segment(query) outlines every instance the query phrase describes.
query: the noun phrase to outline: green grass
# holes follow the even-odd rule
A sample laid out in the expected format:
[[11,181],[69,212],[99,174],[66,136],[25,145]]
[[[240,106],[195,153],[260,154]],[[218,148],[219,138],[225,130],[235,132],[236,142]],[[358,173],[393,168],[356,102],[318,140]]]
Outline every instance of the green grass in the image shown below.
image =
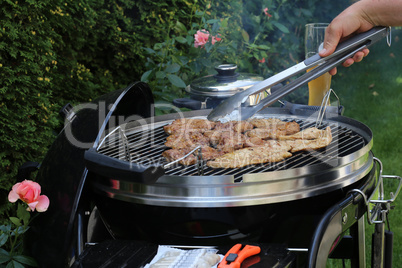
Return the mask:
[[[367,125],[372,130],[374,144],[372,150],[375,156],[382,161],[384,168],[383,173],[387,175],[395,175],[402,176],[401,154],[402,154],[400,137],[402,137],[402,96],[401,92],[402,86],[402,30],[392,30],[392,44],[389,48],[385,40],[370,47],[370,54],[360,63],[356,63],[348,68],[338,67],[338,74],[332,78],[332,87],[340,99],[341,104],[345,107],[345,116],[355,119]],[[393,267],[402,267],[402,192],[394,203],[395,209],[390,211],[389,218],[391,230],[394,234]],[[370,252],[371,235],[374,227],[366,224],[366,243]],[[395,191],[396,187],[395,183],[386,183],[386,192]],[[366,267],[371,267],[369,260]]]

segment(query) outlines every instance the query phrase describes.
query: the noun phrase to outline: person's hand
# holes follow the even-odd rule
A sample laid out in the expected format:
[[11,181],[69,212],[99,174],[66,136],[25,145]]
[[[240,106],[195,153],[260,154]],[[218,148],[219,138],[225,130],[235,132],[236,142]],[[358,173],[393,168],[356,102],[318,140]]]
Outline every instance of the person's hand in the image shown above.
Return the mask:
[[[329,25],[326,30],[323,49],[319,53],[320,57],[325,57],[331,55],[335,50],[338,44],[342,41],[358,33],[364,32],[370,30],[374,25],[366,18],[360,15],[365,13],[361,9],[360,5],[354,4],[345,10],[336,17]],[[369,51],[367,48],[361,51],[356,53],[353,57],[346,60],[343,64],[343,66],[347,67],[351,66],[354,62],[358,62],[362,61],[364,57],[368,55]],[[328,72],[332,75],[335,75],[338,69],[334,68]]]

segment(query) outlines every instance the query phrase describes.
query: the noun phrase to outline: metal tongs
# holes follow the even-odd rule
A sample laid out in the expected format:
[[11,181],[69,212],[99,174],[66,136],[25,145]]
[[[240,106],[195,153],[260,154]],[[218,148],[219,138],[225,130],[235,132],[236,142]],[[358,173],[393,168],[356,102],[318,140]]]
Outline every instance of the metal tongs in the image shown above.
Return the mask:
[[[317,54],[251,87],[244,91],[238,93],[220,103],[208,116],[208,120],[214,121],[227,116],[231,118],[235,117],[238,120],[244,120],[249,118],[259,111],[271,105],[278,100],[292,92],[301,86],[315,79],[342,63],[347,59],[352,57],[355,53],[364,49],[375,43],[384,37],[390,35],[390,27],[375,27],[370,30],[352,37],[338,45],[334,53],[324,58],[321,57]],[[245,107],[241,106],[250,96],[259,93],[276,85],[287,79],[307,70],[315,66],[315,68],[297,78],[291,82],[277,90],[270,95],[263,99],[256,106]]]

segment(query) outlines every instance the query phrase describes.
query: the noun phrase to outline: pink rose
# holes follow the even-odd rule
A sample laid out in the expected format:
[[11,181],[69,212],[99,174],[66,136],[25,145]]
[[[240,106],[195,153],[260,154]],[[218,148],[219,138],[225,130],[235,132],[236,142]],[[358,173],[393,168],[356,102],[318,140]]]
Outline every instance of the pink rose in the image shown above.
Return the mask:
[[268,8],[264,8],[263,11],[264,12],[266,16],[271,17],[272,17],[272,15],[268,13]]
[[212,44],[215,44],[215,42],[219,42],[223,39],[217,36],[213,36],[212,39]]
[[208,42],[209,36],[209,32],[204,29],[203,30],[199,31],[201,30],[197,31],[197,32],[194,37],[195,38],[194,47],[202,47]]
[[35,208],[39,212],[43,212],[47,210],[49,205],[49,201],[48,197],[44,195],[40,195],[41,191],[41,186],[37,183],[29,180],[25,180],[20,183],[16,183],[12,188],[8,196],[8,200],[13,203],[20,199],[28,205],[28,210],[35,211]]
[[[194,45],[194,47],[202,47],[208,42],[210,33],[207,30],[203,29],[203,30],[196,31],[198,32],[194,35],[195,40]],[[213,36],[211,39],[211,41],[212,45],[222,40],[222,38],[217,36]]]

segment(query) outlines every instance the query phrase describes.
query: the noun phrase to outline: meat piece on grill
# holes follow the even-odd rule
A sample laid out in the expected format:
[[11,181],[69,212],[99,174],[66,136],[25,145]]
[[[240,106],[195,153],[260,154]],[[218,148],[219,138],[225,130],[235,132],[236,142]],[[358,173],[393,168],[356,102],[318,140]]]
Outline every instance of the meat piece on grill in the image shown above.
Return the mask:
[[222,134],[225,132],[234,132],[231,130],[224,130],[226,131],[218,130],[210,130],[203,133],[205,137],[207,137],[209,139],[210,143],[211,146],[216,147],[219,143],[221,139]]
[[[220,151],[216,149],[209,146],[205,146],[201,148],[202,159],[205,160],[211,160],[216,158],[224,154]],[[199,151],[197,150],[193,153],[198,156]]]
[[239,149],[243,148],[243,146],[246,140],[243,134],[236,132],[223,132],[220,138],[219,142],[216,146],[217,149],[226,153],[232,152]]
[[181,118],[175,120],[170,124],[163,127],[165,132],[170,135],[173,134],[178,133],[189,132],[193,132],[197,131],[202,132],[213,129],[215,126],[215,122],[207,120],[208,119],[191,119]]
[[[245,134],[249,137],[257,137],[263,139],[276,139],[280,136],[292,135],[300,131],[300,127],[299,124],[293,121],[291,122],[284,122],[279,120],[279,122],[277,121],[273,121],[276,123],[268,124],[268,123],[264,125],[266,127],[261,127],[250,130],[245,132]],[[258,125],[263,126],[263,123]],[[263,119],[259,119],[257,120],[261,120]]]
[[284,122],[277,124],[273,124],[266,128],[256,128],[245,132],[245,135],[249,137],[257,137],[263,139],[277,139],[277,137],[282,136],[290,135],[298,132],[299,130],[299,125],[295,122]]
[[171,135],[166,138],[165,146],[176,149],[180,149],[187,148],[192,149],[200,145],[203,146],[209,145],[209,139],[200,132],[185,132],[179,133],[178,131],[178,133]]
[[[183,157],[190,152],[191,152],[191,149],[187,148],[182,148],[184,149],[170,149],[163,152],[162,155],[168,162],[172,162],[177,160]],[[208,146],[205,146],[201,148],[202,159],[205,160],[209,160],[214,159],[222,155],[222,153],[217,150],[213,148]],[[184,159],[179,161],[180,164],[185,165],[192,165],[197,163],[197,157],[199,150],[194,151],[194,152]]]
[[254,138],[265,139],[275,138],[277,134],[277,132],[280,132],[280,135],[285,135],[285,132],[276,130],[277,129],[263,128],[256,128],[246,132],[245,135],[250,138]]
[[293,155],[286,150],[286,146],[278,143],[276,148],[268,145],[250,147],[237,150],[231,153],[228,153],[213,160],[207,162],[207,166],[214,168],[238,168],[254,164],[259,164],[273,162],[278,162],[283,160]]
[[237,121],[233,128],[236,132],[242,133],[246,131],[250,130],[254,128],[254,125],[249,122],[245,121],[239,121],[238,123]]
[[231,130],[213,130],[209,131],[205,131],[204,136],[208,138],[210,142],[210,145],[216,148],[225,152],[225,153],[242,148],[243,148],[243,146],[246,141],[246,137],[241,133]]
[[311,150],[317,150],[328,146],[332,141],[332,135],[330,127],[325,128],[327,129],[319,131],[320,135],[315,139],[305,139],[283,140],[279,141],[287,144],[291,146],[291,150],[290,150],[292,153],[300,151]]
[[244,145],[242,145],[246,148],[247,147],[251,147],[264,145],[264,140],[258,137],[247,137],[246,135]]
[[238,149],[243,148],[244,143],[246,142],[246,137],[241,133],[231,130],[212,130],[204,133],[204,136],[208,137],[209,141],[210,141],[210,145],[225,153],[231,152]]
[[275,118],[266,118],[268,119],[262,118],[255,118],[248,121],[255,127],[258,128],[271,128],[271,126],[282,122],[284,122],[279,119]]
[[[183,157],[191,151],[191,149],[185,148],[183,149],[170,149],[163,152],[162,155],[167,161],[168,162],[172,162],[179,159]],[[185,165],[190,165],[196,163],[197,159],[193,154],[190,154],[189,156],[179,162],[180,164]]]
[[218,121],[218,122],[215,123],[215,125],[214,130],[219,131],[233,131],[234,125],[237,124],[233,121],[225,122],[223,123]]
[[254,128],[254,125],[249,122],[245,121],[230,121],[228,122],[223,123],[221,122],[216,122],[214,130],[219,131],[235,131],[241,133],[246,132],[244,131],[250,130]]
[[311,127],[291,135],[280,135],[279,134],[278,139],[283,140],[294,140],[298,139],[309,140],[317,139],[326,136],[328,136],[328,126],[327,129],[321,130],[314,127]]

